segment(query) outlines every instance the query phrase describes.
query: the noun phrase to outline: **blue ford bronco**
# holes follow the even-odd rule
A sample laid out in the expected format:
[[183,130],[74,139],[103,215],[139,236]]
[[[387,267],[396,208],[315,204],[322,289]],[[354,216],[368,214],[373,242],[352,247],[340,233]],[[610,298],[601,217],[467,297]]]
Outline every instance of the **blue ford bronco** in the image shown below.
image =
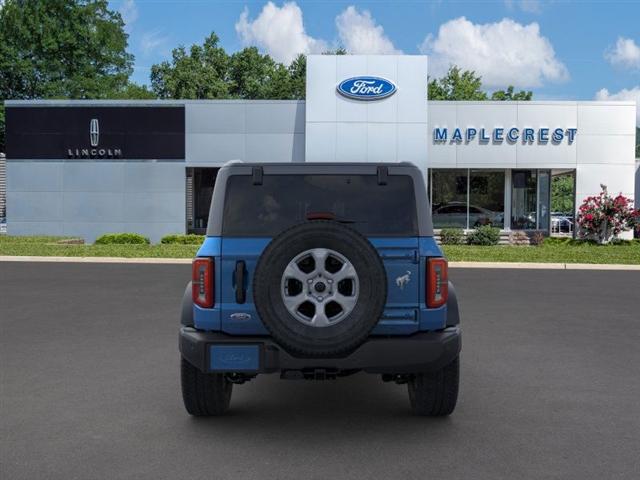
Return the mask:
[[419,415],[440,416],[452,414],[458,397],[460,336],[458,305],[453,285],[448,280],[447,262],[434,239],[429,205],[422,171],[410,164],[337,163],[263,164],[231,163],[220,169],[215,184],[206,237],[192,264],[192,281],[187,285],[182,304],[180,337],[182,395],[187,412],[197,416],[222,415],[229,407],[233,384],[241,384],[262,373],[279,373],[282,379],[331,379],[361,372],[380,374],[383,380],[407,385],[412,412]]

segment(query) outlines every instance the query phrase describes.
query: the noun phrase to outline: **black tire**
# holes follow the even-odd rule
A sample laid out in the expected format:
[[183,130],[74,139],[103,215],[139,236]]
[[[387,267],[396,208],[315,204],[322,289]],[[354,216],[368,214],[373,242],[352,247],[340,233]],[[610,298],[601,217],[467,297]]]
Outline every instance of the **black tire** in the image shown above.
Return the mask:
[[233,384],[227,380],[223,374],[204,374],[182,357],[181,359],[181,382],[183,401],[186,409],[189,414],[195,416],[216,416],[224,414],[227,410],[229,406],[232,392]]
[[452,363],[435,372],[415,374],[408,382],[409,397],[412,410],[414,414],[424,416],[444,416],[449,415],[454,411],[457,401],[459,386],[459,356]]
[[[327,357],[338,356],[352,351],[364,342],[381,317],[386,300],[387,284],[385,268],[376,250],[367,239],[355,230],[337,222],[317,220],[297,225],[283,232],[273,239],[263,252],[256,266],[253,285],[255,307],[262,321],[274,339],[290,353],[307,357]],[[325,248],[333,250],[346,257],[356,270],[359,282],[359,292],[357,301],[349,314],[335,324],[320,328],[307,325],[297,319],[287,309],[281,296],[281,284],[283,272],[290,261],[301,253],[314,248]]]

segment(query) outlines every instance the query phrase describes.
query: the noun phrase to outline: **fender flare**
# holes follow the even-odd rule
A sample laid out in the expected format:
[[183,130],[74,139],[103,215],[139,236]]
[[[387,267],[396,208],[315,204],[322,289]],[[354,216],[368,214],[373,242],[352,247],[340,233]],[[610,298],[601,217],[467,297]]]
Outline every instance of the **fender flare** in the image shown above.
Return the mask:
[[192,283],[191,281],[186,285],[182,300],[181,309],[181,324],[184,326],[194,326],[193,317],[193,311],[192,288]]
[[448,283],[447,316],[446,326],[455,326],[460,323],[460,319],[459,310],[456,292],[453,284],[450,280]]

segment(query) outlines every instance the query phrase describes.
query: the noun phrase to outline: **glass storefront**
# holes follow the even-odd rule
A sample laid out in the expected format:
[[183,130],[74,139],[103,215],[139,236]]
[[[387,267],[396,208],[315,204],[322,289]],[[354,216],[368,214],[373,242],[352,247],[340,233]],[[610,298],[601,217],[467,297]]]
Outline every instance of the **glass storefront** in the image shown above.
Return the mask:
[[444,228],[467,228],[467,204],[468,170],[442,170],[431,170],[431,201],[434,227],[439,229]]
[[187,233],[204,234],[207,227],[209,212],[214,186],[219,168],[187,168],[186,175],[186,207]]
[[536,208],[537,194],[537,172],[534,170],[513,170],[512,175],[511,208],[511,228],[519,230],[531,230],[536,228],[537,222]]
[[484,225],[491,225],[495,227],[504,228],[504,211],[505,171],[471,170],[469,182],[469,224],[468,228],[474,228]]
[[435,229],[450,228],[472,229],[484,225],[491,225],[502,229],[527,230],[550,230],[550,170],[429,169],[429,192],[432,204],[433,223]]
[[434,227],[438,229],[447,228],[475,228],[482,225],[492,225],[504,229],[504,199],[505,175],[504,171],[453,169],[431,169],[430,186]]
[[547,170],[539,170],[538,173],[538,224],[537,229],[542,230],[549,231],[550,227],[550,209],[551,193],[550,189],[551,183],[551,172]]

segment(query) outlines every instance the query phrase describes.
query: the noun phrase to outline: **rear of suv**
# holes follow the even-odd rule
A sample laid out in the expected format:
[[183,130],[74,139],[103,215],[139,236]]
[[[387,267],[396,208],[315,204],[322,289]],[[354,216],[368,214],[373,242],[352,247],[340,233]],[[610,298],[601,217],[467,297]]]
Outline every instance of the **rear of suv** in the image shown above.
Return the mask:
[[180,336],[182,394],[187,412],[195,416],[222,415],[229,407],[233,384],[241,384],[262,373],[279,373],[282,379],[325,379],[347,376],[361,371],[381,375],[383,380],[408,385],[410,404],[414,414],[440,416],[452,413],[457,402],[461,340],[457,299],[453,285],[448,280],[447,263],[433,237],[431,215],[422,173],[411,164],[255,164],[233,163],[222,168],[216,179],[206,238],[192,264],[192,278],[183,297]]

